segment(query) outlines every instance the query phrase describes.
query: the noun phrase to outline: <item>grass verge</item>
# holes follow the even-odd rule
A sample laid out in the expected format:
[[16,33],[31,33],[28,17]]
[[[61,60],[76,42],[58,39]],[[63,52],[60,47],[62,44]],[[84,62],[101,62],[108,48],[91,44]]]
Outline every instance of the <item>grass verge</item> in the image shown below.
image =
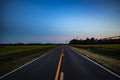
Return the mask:
[[[109,53],[106,53],[108,55],[99,54],[101,53],[96,51],[95,52],[91,50],[86,48],[87,49],[83,48],[82,48],[74,46],[70,46],[71,48],[75,50],[88,57],[102,65],[106,67],[112,71],[118,74],[119,76],[120,74],[120,58],[119,60],[117,55],[117,57],[112,57],[111,53],[109,56]],[[84,46],[85,48],[85,45]],[[104,48],[104,50],[105,50],[105,49]],[[107,52],[107,51],[106,50],[106,52]],[[104,54],[105,54],[105,53],[104,53]]]
[[1,76],[19,67],[32,60],[42,55],[47,52],[48,52],[58,46],[54,45],[38,45],[40,46],[36,45],[38,46],[1,46],[0,49],[0,76]]

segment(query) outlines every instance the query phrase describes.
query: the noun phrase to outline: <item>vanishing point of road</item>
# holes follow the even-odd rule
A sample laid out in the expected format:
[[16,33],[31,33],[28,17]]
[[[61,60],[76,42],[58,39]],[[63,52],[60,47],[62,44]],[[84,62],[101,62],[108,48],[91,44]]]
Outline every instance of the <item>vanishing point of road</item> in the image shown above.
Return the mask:
[[98,64],[86,57],[77,52],[76,52],[67,46],[60,46],[60,47],[50,52],[31,62],[30,63],[19,68],[1,77],[0,77],[1,79],[0,80],[120,80],[120,76],[110,71],[102,66]]

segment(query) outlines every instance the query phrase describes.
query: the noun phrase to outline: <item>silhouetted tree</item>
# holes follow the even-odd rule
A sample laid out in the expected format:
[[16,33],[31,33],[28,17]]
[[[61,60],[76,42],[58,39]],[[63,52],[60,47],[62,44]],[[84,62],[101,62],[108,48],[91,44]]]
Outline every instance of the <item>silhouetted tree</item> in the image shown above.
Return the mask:
[[69,44],[116,44],[120,43],[120,38],[118,39],[105,38],[103,39],[95,39],[93,36],[92,38],[88,39],[90,38],[86,38],[86,40],[79,39],[81,40],[74,39],[69,42]]

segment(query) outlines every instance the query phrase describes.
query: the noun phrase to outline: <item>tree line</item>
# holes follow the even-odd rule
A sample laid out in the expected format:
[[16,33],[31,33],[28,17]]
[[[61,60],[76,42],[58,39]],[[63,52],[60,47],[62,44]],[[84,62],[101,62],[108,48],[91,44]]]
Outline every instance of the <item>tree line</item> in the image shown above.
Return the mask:
[[6,44],[8,43],[4,44],[0,43],[0,46],[26,46],[39,45],[57,45],[54,43],[43,43],[45,44],[41,43],[10,43]]
[[91,38],[86,38],[85,40],[79,39],[81,40],[76,39],[72,39],[69,43],[70,44],[116,44],[120,43],[120,38],[114,39],[108,38],[100,39],[96,39],[93,37]]

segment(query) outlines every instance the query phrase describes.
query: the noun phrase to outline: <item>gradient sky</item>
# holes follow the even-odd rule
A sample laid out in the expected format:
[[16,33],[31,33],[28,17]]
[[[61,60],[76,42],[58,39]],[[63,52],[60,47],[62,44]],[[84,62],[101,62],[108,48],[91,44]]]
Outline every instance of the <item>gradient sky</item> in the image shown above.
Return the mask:
[[120,0],[71,0],[0,0],[0,8],[1,6],[0,13],[1,18],[0,23],[0,43],[16,43],[20,42],[27,43],[39,43],[37,42],[46,43],[54,43],[52,42],[59,43],[65,43],[65,42],[77,37],[80,38],[84,39],[87,37],[104,38],[102,37],[116,36],[120,35]]

